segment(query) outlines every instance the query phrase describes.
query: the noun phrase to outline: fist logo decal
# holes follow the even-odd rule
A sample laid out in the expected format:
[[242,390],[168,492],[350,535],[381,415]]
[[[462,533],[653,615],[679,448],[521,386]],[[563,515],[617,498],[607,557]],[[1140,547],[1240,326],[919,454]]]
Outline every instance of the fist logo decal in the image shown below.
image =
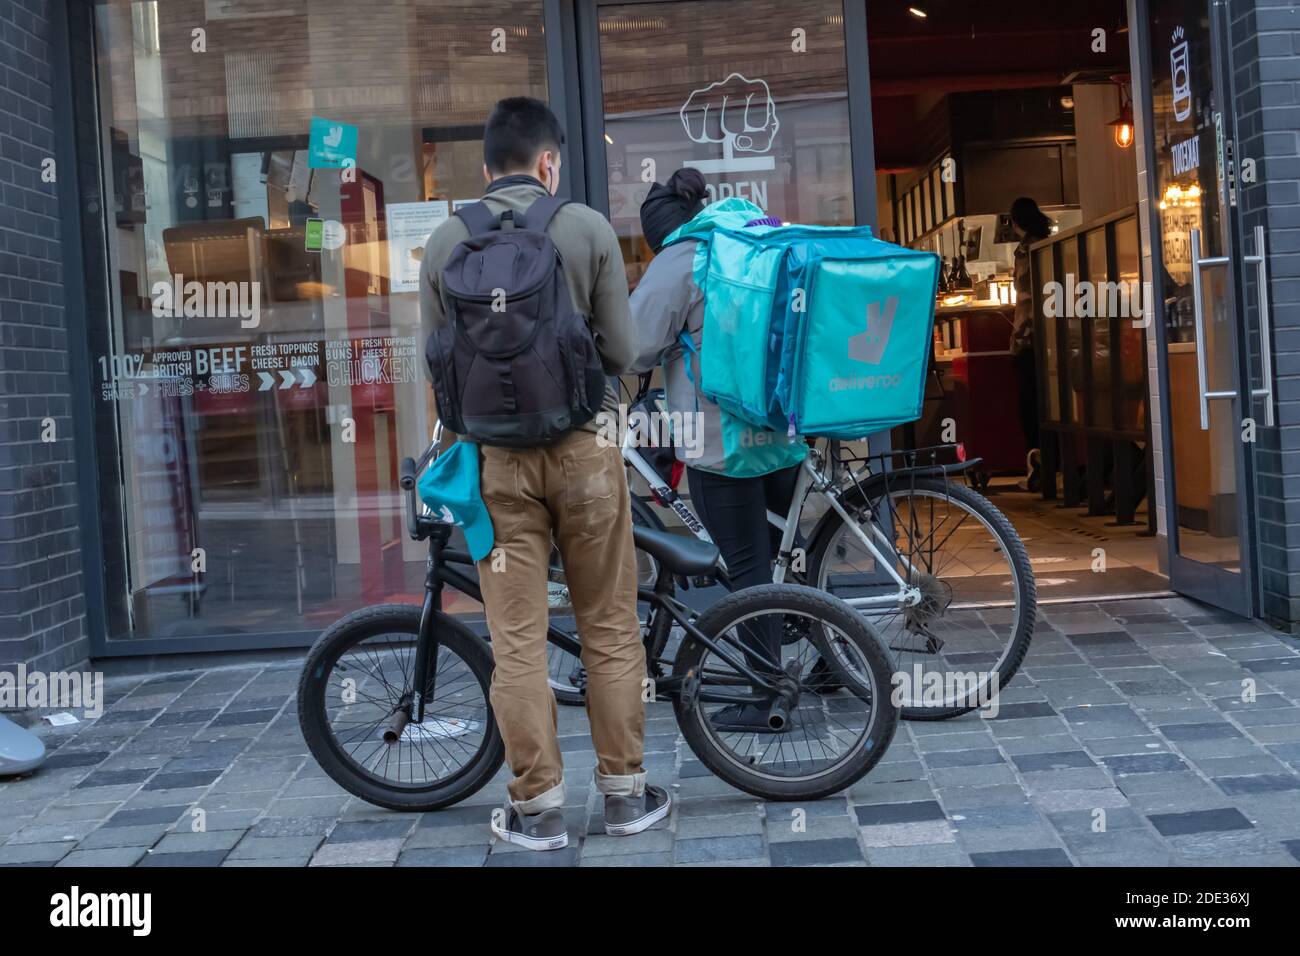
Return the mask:
[[722,145],[723,159],[691,162],[692,166],[705,173],[717,173],[774,169],[776,164],[771,156],[736,154],[761,154],[770,150],[779,127],[775,104],[766,80],[750,80],[739,73],[731,73],[724,79],[692,92],[680,110],[680,117],[687,136],[696,143],[718,143]]

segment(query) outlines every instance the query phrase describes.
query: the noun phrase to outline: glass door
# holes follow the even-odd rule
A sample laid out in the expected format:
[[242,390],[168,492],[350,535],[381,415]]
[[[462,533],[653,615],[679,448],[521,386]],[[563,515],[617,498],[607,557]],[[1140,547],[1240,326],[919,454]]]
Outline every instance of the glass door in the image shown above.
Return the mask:
[[851,145],[850,68],[847,52],[844,0],[810,0],[797,6],[778,0],[589,0],[579,5],[589,203],[607,213],[622,243],[630,283],[634,285],[649,262],[651,252],[642,239],[639,209],[652,182],[665,182],[679,168],[690,165],[705,175],[710,201],[733,197],[745,198],[785,221],[847,226],[855,221],[854,169]]
[[1149,0],[1149,26],[1154,203],[1162,274],[1163,300],[1156,304],[1156,321],[1163,321],[1168,400],[1165,430],[1169,482],[1168,515],[1171,583],[1177,591],[1246,616],[1254,612],[1246,444],[1253,436],[1247,374],[1238,270],[1241,259],[1234,259],[1235,184],[1231,172],[1232,125],[1226,26],[1221,5],[1205,0]]

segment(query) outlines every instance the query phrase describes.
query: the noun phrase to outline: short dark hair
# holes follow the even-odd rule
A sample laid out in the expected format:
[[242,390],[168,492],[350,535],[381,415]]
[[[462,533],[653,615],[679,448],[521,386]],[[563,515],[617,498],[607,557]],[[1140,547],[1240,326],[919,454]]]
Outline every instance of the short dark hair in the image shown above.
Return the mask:
[[534,98],[521,96],[502,99],[496,104],[484,127],[484,162],[490,173],[499,174],[526,169],[542,151],[549,149],[558,152],[565,140],[558,119],[545,103]]
[[1014,224],[1018,226],[1029,236],[1036,239],[1044,239],[1050,235],[1051,221],[1039,208],[1037,204],[1032,198],[1022,196],[1014,200],[1010,210],[1010,215]]

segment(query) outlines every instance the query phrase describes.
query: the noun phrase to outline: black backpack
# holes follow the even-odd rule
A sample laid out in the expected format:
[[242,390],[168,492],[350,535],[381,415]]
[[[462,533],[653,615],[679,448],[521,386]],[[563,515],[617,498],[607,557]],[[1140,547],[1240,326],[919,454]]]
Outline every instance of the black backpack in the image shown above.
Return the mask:
[[559,253],[545,230],[566,200],[543,195],[522,214],[508,210],[498,219],[481,200],[456,211],[470,233],[452,252],[442,272],[441,290],[447,321],[431,335],[425,348],[440,416],[450,430],[489,446],[526,447],[550,445],[597,415],[605,393],[606,379],[587,319],[574,308]]

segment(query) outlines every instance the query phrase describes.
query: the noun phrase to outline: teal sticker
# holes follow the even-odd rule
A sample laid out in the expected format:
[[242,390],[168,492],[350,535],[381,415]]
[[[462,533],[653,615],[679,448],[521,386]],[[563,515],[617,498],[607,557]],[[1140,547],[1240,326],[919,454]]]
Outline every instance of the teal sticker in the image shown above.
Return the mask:
[[358,141],[358,130],[356,126],[313,116],[311,122],[309,152],[309,167],[314,169],[355,167]]

